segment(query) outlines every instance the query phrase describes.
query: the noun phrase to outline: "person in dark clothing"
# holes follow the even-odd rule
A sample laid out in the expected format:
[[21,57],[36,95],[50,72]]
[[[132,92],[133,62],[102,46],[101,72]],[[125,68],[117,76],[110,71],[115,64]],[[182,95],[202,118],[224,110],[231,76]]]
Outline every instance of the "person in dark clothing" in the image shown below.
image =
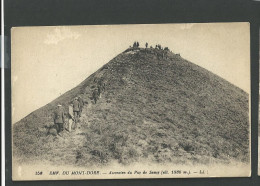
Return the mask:
[[54,122],[57,132],[58,136],[59,135],[61,134],[59,133],[63,131],[65,118],[64,115],[64,111],[62,107],[63,106],[59,104],[58,103],[57,108],[54,112]]
[[77,97],[76,97],[73,102],[73,110],[75,122],[76,124],[78,121],[80,108],[80,104]]
[[103,79],[101,79],[98,83],[98,89],[99,95],[103,92],[105,91],[105,84]]
[[82,110],[84,105],[83,99],[79,96],[78,95],[78,100],[80,105],[79,112],[79,117],[81,117]]
[[92,96],[95,104],[96,104],[98,97],[98,90],[96,88],[93,92]]
[[101,98],[101,86],[99,84],[97,89],[99,98]]
[[102,90],[104,93],[106,86],[105,81],[102,85]]

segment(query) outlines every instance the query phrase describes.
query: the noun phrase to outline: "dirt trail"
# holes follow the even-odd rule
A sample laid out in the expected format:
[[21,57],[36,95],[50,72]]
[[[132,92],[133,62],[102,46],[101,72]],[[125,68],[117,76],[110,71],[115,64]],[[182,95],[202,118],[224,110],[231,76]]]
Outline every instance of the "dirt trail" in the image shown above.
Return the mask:
[[69,132],[65,129],[61,134],[61,136],[58,136],[54,138],[55,144],[53,149],[54,153],[54,154],[58,155],[56,161],[58,164],[62,164],[65,162],[69,164],[73,164],[77,163],[78,159],[81,155],[79,149],[84,146],[84,144],[86,141],[86,137],[85,133],[86,127],[82,127],[83,124],[86,124],[86,113],[91,107],[91,103],[89,104],[83,108],[82,115],[76,129],[71,132]]

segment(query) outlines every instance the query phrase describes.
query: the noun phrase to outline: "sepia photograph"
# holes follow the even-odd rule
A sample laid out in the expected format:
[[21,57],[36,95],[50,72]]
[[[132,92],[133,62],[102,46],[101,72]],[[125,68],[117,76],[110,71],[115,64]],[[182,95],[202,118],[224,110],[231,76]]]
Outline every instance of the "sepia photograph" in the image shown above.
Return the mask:
[[103,179],[172,178],[215,177],[249,177],[251,173],[250,74],[250,24],[246,22],[224,23],[145,24],[111,25],[47,26],[23,27],[13,27],[11,31],[11,81],[12,103],[12,177],[13,181],[32,180],[58,180]]

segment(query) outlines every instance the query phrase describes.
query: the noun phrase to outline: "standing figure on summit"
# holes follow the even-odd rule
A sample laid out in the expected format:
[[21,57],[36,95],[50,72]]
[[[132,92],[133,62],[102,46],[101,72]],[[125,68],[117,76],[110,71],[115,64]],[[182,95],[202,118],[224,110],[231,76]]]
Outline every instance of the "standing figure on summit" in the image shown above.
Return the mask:
[[73,110],[75,123],[77,123],[79,118],[80,104],[77,97],[76,97],[73,102]]
[[64,125],[63,127],[65,119],[64,115],[64,111],[61,104],[58,104],[56,110],[54,112],[54,121],[55,127],[57,131],[57,133],[59,136],[61,131],[62,132],[64,127]]

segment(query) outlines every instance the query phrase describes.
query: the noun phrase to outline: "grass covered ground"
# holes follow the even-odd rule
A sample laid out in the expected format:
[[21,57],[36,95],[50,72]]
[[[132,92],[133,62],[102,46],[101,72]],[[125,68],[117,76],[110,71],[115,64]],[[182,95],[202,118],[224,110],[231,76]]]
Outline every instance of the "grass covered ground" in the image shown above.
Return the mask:
[[[166,53],[167,58],[158,58],[163,51],[155,49],[136,49],[129,49],[117,56],[88,78],[79,85],[45,106],[37,110],[13,125],[13,156],[21,162],[28,162],[34,160],[49,161],[55,164],[64,165],[68,164],[81,166],[102,165],[117,162],[124,165],[142,161],[157,163],[195,164],[226,163],[233,161],[249,162],[249,111],[248,94],[223,79],[204,69],[170,52]],[[83,115],[80,122],[81,128],[70,134],[65,132],[62,138],[46,134],[44,126],[52,123],[52,113],[57,103],[62,103],[67,110],[68,103],[77,95],[81,95],[87,104],[83,111]],[[95,105],[91,99],[92,90],[101,80],[105,85],[105,89],[102,93],[101,97]]]

